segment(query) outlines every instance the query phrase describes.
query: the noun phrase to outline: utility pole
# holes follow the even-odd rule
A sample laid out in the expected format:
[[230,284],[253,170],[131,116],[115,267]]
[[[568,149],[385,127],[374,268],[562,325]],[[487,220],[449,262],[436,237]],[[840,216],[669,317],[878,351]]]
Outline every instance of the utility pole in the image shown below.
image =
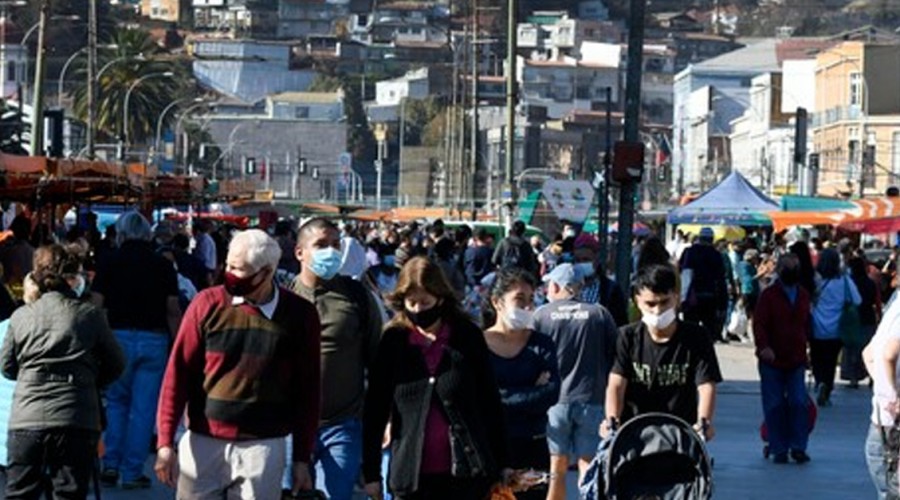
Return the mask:
[[93,161],[95,154],[95,132],[96,112],[95,108],[96,90],[97,50],[97,0],[89,0],[88,15],[88,58],[86,99],[87,115],[86,148],[87,158]]
[[476,185],[478,165],[479,109],[479,94],[478,90],[479,78],[479,42],[478,38],[479,32],[479,19],[478,0],[473,0],[472,60],[472,116],[470,146],[470,169],[469,182],[470,208],[472,220],[476,220]]
[[50,10],[50,0],[43,0],[40,11],[38,34],[38,40],[35,70],[33,103],[32,116],[32,133],[30,146],[32,156],[40,156],[44,154],[43,147],[44,124],[43,111],[43,100],[44,76],[46,64],[46,26]]
[[602,183],[599,187],[598,220],[598,237],[600,244],[599,258],[604,270],[607,268],[609,259],[609,190],[610,174],[612,155],[612,87],[605,87],[606,108],[605,111],[605,147],[602,171]]
[[517,94],[516,69],[517,62],[516,58],[517,48],[517,25],[516,21],[518,4],[516,0],[507,0],[508,19],[507,24],[506,105],[506,141],[505,176],[503,190],[503,202],[507,205],[506,218],[506,224],[507,230],[511,229],[513,221],[513,212],[515,208],[515,186],[513,181],[515,161],[515,121]]
[[[625,106],[624,142],[635,143],[640,141],[640,117],[644,24],[646,0],[631,0],[629,17]],[[634,202],[637,181],[632,179],[621,183],[620,190],[616,271],[616,277],[619,285],[626,293],[630,286],[632,255],[632,244],[634,213],[635,209]]]

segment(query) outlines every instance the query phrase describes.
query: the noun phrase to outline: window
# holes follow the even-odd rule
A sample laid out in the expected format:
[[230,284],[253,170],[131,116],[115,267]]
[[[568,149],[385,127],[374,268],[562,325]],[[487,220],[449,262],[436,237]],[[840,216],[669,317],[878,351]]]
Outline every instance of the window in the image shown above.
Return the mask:
[[896,174],[900,174],[900,131],[898,131],[893,133],[892,140],[892,156],[891,154],[892,162],[892,171]]
[[862,76],[859,72],[850,73],[850,106],[858,106],[862,105],[863,99],[862,92],[863,94],[863,83]]
[[16,71],[16,65],[15,61],[7,61],[6,80],[8,82],[17,82]]
[[295,118],[300,119],[308,119],[309,117],[309,107],[305,106],[299,106],[295,108]]
[[367,26],[368,24],[368,15],[366,14],[359,14],[357,20],[358,27],[359,26]]

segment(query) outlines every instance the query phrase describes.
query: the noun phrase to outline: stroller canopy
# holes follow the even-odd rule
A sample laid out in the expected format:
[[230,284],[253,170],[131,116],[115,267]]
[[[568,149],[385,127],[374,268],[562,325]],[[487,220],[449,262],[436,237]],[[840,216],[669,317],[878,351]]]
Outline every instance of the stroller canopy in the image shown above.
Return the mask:
[[706,499],[711,497],[711,468],[705,444],[693,428],[682,419],[668,414],[652,413],[638,416],[630,420],[619,429],[608,451],[605,470],[606,497],[612,499],[654,498],[667,499]]

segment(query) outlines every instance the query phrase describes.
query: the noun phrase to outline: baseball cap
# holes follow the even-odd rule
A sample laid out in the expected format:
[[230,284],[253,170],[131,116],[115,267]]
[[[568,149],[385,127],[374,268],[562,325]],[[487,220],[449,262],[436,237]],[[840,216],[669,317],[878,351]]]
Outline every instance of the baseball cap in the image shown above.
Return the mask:
[[575,240],[574,245],[574,249],[584,248],[588,248],[595,251],[599,251],[600,245],[599,241],[595,235],[587,233],[582,232]]
[[583,276],[576,270],[572,264],[566,263],[558,265],[549,273],[542,278],[545,283],[553,282],[562,287],[564,287],[575,284],[581,284],[583,281]]
[[714,232],[712,228],[708,227],[702,227],[699,233],[699,237],[703,239],[707,239],[710,240],[714,239]]

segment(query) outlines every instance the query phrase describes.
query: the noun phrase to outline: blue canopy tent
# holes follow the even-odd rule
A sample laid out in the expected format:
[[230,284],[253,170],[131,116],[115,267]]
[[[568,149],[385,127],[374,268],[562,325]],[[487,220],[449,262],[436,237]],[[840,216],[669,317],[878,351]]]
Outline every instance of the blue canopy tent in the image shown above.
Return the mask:
[[750,183],[739,173],[734,171],[716,186],[689,204],[675,209],[670,212],[667,218],[668,225],[689,224],[747,226],[756,226],[771,225],[771,221],[766,213],[779,210],[779,205],[766,196]]

